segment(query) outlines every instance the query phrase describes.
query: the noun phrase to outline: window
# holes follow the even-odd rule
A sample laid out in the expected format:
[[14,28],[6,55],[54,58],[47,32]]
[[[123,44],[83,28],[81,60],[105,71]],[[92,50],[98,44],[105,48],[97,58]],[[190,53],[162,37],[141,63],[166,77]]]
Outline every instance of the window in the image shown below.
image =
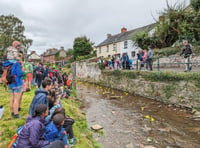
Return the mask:
[[116,44],[113,44],[113,51],[116,51]]
[[127,49],[127,41],[124,41],[124,49]]
[[135,51],[132,51],[131,54],[132,57],[135,57]]
[[101,54],[101,47],[99,47],[99,54]]
[[107,52],[109,52],[109,45],[107,45]]

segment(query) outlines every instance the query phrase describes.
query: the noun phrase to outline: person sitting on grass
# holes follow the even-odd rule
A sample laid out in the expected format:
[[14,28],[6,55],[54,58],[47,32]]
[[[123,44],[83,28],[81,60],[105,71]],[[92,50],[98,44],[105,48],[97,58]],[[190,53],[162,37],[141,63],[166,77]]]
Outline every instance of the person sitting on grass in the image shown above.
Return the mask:
[[65,110],[63,107],[58,107],[60,108],[56,108],[52,116],[52,120],[53,119],[55,115],[60,114],[62,114],[65,118],[63,126],[64,127],[67,134],[69,138],[69,144],[75,144],[77,141],[75,137],[74,138],[73,129],[72,125],[74,124],[75,120],[66,115]]
[[52,120],[46,127],[44,136],[46,140],[53,142],[57,140],[62,140],[64,144],[65,148],[69,147],[68,146],[68,143],[65,129],[63,128],[64,120],[65,118],[63,114],[55,114],[57,115],[53,116]]
[[20,132],[19,135],[16,146],[16,148],[46,148],[50,147],[54,145],[57,147],[55,148],[63,148],[64,146],[62,142],[60,141],[56,141],[53,143],[52,143],[44,138],[45,128],[46,121],[44,119],[48,114],[48,106],[44,104],[39,104],[38,106],[37,104],[35,111],[33,115],[28,117],[26,123]]
[[42,83],[42,87],[44,88],[39,88],[35,91],[35,95],[30,105],[29,110],[29,115],[32,115],[34,113],[35,107],[39,104],[47,104],[47,106],[49,105],[48,98],[47,99],[48,92],[51,88],[52,82],[52,80],[48,78],[46,78]]

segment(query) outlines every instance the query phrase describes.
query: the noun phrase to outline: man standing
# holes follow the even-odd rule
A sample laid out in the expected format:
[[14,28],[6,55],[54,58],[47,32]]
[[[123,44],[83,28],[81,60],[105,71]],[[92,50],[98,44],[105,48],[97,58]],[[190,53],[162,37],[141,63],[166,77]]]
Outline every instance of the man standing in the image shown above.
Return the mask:
[[[180,56],[184,54],[185,62],[185,71],[184,72],[190,71],[192,68],[191,59],[192,51],[192,47],[190,44],[189,45],[187,40],[183,40],[183,44],[184,46],[180,55]],[[187,63],[189,63],[189,67],[188,64]]]
[[152,46],[148,46],[148,50],[146,63],[146,67],[147,71],[149,66],[151,71],[154,69],[152,69],[153,57],[153,51],[151,47]]

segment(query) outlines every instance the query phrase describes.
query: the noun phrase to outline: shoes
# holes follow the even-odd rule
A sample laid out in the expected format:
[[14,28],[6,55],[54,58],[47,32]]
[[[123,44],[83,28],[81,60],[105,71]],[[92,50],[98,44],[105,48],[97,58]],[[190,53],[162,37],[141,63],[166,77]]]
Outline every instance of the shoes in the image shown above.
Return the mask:
[[26,92],[29,92],[30,90],[30,88],[28,88],[27,87]]
[[69,144],[73,145],[73,144],[77,143],[77,139],[75,138],[71,138],[73,139],[69,139]]
[[11,116],[14,117],[14,112],[13,113],[12,111]]
[[19,114],[14,114],[14,116],[12,116],[16,119],[19,118]]

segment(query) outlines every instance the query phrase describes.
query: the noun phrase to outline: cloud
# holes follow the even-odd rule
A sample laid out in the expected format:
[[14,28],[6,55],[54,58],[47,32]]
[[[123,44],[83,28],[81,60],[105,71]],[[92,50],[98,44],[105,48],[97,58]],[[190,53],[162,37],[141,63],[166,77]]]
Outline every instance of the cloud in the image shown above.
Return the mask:
[[[139,0],[141,1],[133,0],[70,0],[72,1],[66,0],[0,0],[0,14],[8,15],[9,14],[13,14],[17,17],[22,20],[25,27],[25,34],[28,38],[33,39],[33,44],[30,48],[30,50],[36,50],[39,54],[43,53],[46,49],[54,47],[59,49],[61,45],[67,49],[72,47],[74,38],[80,36],[85,35],[90,38],[90,40],[98,44],[103,41],[106,37],[107,33],[115,34],[119,33],[121,28],[125,27],[129,30],[149,24],[154,22],[152,14],[157,18],[158,16],[158,12],[162,10],[166,5],[166,0]],[[175,0],[170,0],[170,3],[174,3],[178,1]]]

